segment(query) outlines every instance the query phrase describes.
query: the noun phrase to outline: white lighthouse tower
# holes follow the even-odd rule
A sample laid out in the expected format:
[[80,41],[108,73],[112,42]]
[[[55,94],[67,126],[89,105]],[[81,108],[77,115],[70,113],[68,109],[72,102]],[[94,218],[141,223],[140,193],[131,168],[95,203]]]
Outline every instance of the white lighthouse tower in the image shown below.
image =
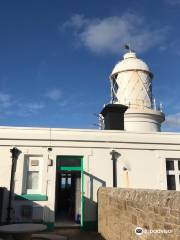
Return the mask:
[[165,120],[165,116],[162,110],[162,106],[157,107],[155,100],[152,95],[152,81],[153,75],[146,63],[136,57],[136,53],[129,50],[129,52],[124,55],[124,59],[116,64],[111,74],[110,79],[111,83],[112,101],[113,104],[121,104],[126,105],[129,109],[125,112],[124,119],[124,124],[125,130],[130,131],[155,132],[160,131],[161,127],[161,123]]

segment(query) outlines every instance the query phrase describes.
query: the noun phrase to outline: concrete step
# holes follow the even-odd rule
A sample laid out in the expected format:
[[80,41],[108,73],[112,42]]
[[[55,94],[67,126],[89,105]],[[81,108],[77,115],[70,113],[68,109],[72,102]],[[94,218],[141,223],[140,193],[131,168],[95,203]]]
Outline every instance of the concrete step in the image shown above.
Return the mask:
[[67,240],[67,237],[55,234],[33,234],[31,239],[34,240]]

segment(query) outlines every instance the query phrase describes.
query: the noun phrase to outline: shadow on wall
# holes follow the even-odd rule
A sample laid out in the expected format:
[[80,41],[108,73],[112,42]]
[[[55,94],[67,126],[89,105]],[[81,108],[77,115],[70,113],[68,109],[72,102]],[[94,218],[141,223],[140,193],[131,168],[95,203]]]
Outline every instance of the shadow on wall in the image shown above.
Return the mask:
[[[34,222],[37,223],[43,223],[47,225],[49,229],[53,229],[54,223],[54,212],[49,207],[39,205],[37,201],[40,201],[42,205],[42,201],[47,201],[48,196],[40,196],[45,198],[38,199],[38,195],[34,194],[31,199],[26,195],[21,195],[13,194],[12,197],[11,221],[11,223],[29,222],[30,223]],[[84,223],[85,229],[97,229],[97,190],[101,187],[105,187],[107,182],[89,173],[84,172],[84,176],[88,178],[90,185],[88,197],[84,195]],[[7,214],[8,200],[9,192],[6,188],[2,187],[0,190],[0,224],[5,224],[7,219]]]
[[90,200],[94,200],[93,199],[94,185],[96,181],[99,185],[99,187],[106,187],[106,182],[103,180],[85,171],[84,172],[84,176],[85,176],[89,177],[90,183]]
[[6,215],[7,217],[7,205],[6,207],[5,202],[7,203],[8,196],[9,194],[7,188],[3,187],[0,187],[0,224],[2,224],[5,220],[4,221],[5,217]]
[[[10,215],[11,219],[10,223],[42,223],[47,225],[47,230],[52,230],[54,226],[54,222],[50,222],[49,219],[53,219],[54,215],[54,213],[49,207],[40,205],[36,202],[33,202],[36,200],[32,200],[26,199],[26,198],[19,195],[13,194],[12,201],[12,206],[11,213]],[[7,200],[9,195],[9,191],[5,188],[4,187],[0,187],[0,225],[7,224]],[[37,201],[37,196],[33,195],[36,199]]]
[[[90,187],[89,198],[85,196],[84,197],[84,225],[86,229],[86,224],[88,229],[96,230],[97,228],[97,223],[98,214],[97,210],[98,210],[97,202],[93,200],[97,198],[97,192],[97,191],[99,189],[99,187],[104,187],[106,186],[106,182],[103,180],[89,173],[84,171],[84,176],[88,178],[89,178]],[[96,195],[96,196],[94,196],[94,192]],[[98,186],[98,189],[96,188]]]

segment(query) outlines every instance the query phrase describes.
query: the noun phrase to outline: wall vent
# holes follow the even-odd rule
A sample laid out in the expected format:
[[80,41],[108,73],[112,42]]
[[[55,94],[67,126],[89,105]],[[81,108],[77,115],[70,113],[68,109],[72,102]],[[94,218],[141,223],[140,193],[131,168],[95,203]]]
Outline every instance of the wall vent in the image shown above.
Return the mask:
[[38,222],[43,220],[43,207],[38,206],[34,206],[36,207],[33,207],[33,215],[32,216],[33,222],[36,221]]
[[21,205],[21,217],[24,219],[32,219],[32,206],[27,205],[23,205],[22,207]]

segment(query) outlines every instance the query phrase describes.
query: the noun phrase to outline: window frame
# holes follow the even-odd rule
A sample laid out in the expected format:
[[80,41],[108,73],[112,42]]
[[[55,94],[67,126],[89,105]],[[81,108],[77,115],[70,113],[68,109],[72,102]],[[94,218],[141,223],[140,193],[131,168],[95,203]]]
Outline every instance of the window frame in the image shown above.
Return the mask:
[[[43,156],[41,155],[26,155],[24,159],[24,169],[23,186],[23,194],[41,194],[42,192],[42,176],[43,160]],[[28,189],[27,186],[27,182],[28,172],[38,172],[38,185],[37,189]],[[30,165],[32,160],[38,160],[38,166],[32,166]]]
[[[176,190],[175,188],[176,191],[180,191],[180,175],[179,164],[180,158],[166,158],[166,180],[167,190],[171,190],[172,189],[168,189],[167,178],[168,175],[174,175],[175,177],[175,186]],[[167,167],[167,162],[169,161],[173,161],[174,163],[174,170],[168,170]]]

